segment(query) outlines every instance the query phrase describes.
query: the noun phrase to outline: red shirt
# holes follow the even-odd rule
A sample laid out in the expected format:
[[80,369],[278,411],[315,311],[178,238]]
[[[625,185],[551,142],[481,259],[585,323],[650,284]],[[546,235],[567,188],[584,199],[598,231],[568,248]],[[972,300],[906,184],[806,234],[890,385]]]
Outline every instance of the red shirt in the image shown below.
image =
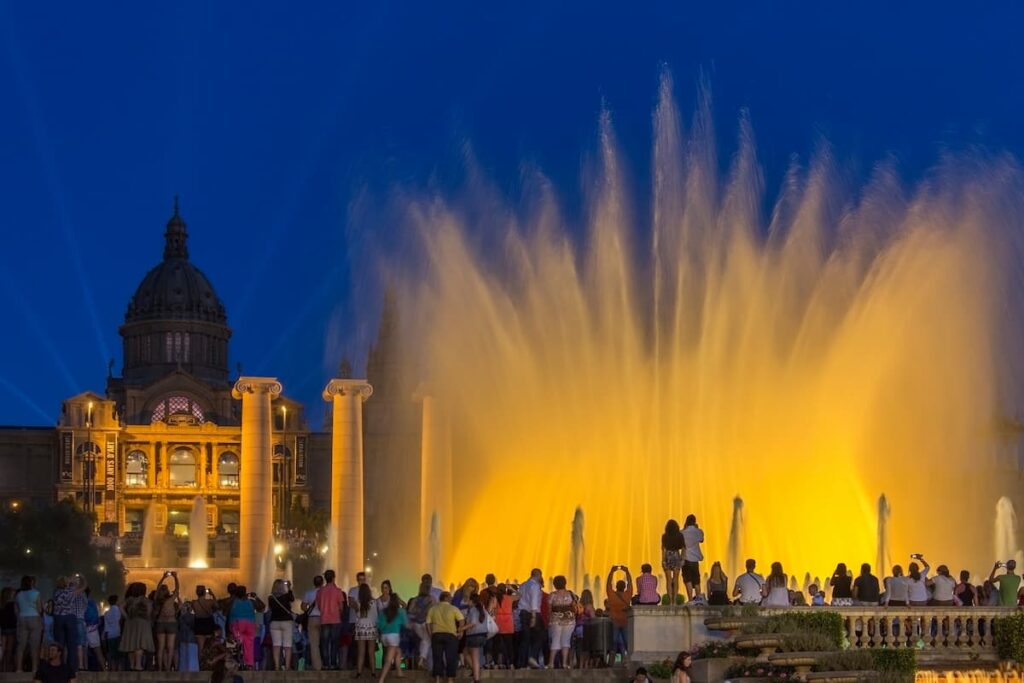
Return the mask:
[[341,609],[344,598],[343,592],[334,583],[326,583],[319,589],[316,599],[316,604],[320,611],[322,625],[341,624]]

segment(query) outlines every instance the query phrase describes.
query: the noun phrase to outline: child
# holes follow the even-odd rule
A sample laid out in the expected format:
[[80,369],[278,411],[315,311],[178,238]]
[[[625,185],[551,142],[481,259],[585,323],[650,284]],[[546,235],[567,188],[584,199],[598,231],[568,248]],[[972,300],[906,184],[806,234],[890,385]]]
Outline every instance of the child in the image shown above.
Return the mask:
[[824,592],[819,590],[819,585],[811,583],[808,587],[808,594],[810,595],[812,607],[825,606],[825,596]]

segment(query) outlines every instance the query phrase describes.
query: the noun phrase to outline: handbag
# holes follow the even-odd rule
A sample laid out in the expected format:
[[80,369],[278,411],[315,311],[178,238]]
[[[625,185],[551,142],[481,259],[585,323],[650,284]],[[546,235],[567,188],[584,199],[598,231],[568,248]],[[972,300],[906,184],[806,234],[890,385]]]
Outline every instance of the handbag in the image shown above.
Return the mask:
[[487,613],[485,619],[486,631],[487,639],[491,639],[499,633],[499,628],[493,616],[489,613]]

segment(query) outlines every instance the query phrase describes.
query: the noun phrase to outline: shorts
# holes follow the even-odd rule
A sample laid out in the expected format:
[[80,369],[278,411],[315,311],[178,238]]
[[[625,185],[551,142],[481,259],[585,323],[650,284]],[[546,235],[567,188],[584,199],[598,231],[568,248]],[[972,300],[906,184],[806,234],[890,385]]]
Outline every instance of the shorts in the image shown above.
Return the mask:
[[101,645],[101,639],[98,625],[96,626],[86,626],[86,643],[89,648],[99,648]]
[[82,645],[86,643],[86,638],[87,632],[85,623],[83,619],[77,619],[77,645]]
[[176,635],[178,631],[177,622],[156,622],[155,634]]
[[194,624],[194,633],[198,636],[213,636],[216,630],[216,625],[212,616],[210,617],[195,617]]
[[695,586],[699,586],[701,582],[699,563],[695,561],[684,561],[682,567],[682,577],[685,583]]
[[552,651],[562,649],[567,649],[571,647],[572,638],[576,627],[575,623],[570,623],[566,624],[552,624],[548,627],[550,642],[550,648]]
[[401,643],[401,633],[390,633],[388,634],[381,634],[380,638],[383,645],[387,647],[399,647]]
[[487,641],[487,637],[486,634],[467,634],[465,641],[465,647],[468,649],[478,649],[483,648]]
[[663,549],[662,568],[667,571],[672,571],[679,570],[682,565],[682,555],[680,551],[674,550]]
[[276,620],[271,622],[269,629],[272,644],[274,648],[282,647],[291,648],[293,643],[293,621]]
[[119,635],[118,637],[110,638],[106,639],[107,651],[109,657],[117,657],[120,653],[120,643],[121,639]]
[[378,638],[378,630],[376,626],[371,623],[365,622],[357,622],[355,626],[355,641],[376,641]]

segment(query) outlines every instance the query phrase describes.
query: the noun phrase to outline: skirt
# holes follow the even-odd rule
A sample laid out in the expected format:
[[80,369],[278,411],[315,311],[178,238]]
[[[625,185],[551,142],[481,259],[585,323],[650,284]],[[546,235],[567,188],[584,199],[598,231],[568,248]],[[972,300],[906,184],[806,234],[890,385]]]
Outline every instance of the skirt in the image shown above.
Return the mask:
[[853,601],[852,598],[833,598],[831,605],[834,606],[842,606],[844,607],[853,605]]
[[123,652],[132,652],[140,650],[147,652],[155,652],[155,647],[153,639],[152,626],[151,622],[147,619],[143,618],[130,618],[126,620],[122,634],[120,649]]
[[355,625],[355,641],[376,641],[378,638],[378,628],[370,621],[359,620]]
[[665,571],[675,571],[680,569],[683,561],[681,551],[673,550],[663,549],[663,553],[662,566]]

